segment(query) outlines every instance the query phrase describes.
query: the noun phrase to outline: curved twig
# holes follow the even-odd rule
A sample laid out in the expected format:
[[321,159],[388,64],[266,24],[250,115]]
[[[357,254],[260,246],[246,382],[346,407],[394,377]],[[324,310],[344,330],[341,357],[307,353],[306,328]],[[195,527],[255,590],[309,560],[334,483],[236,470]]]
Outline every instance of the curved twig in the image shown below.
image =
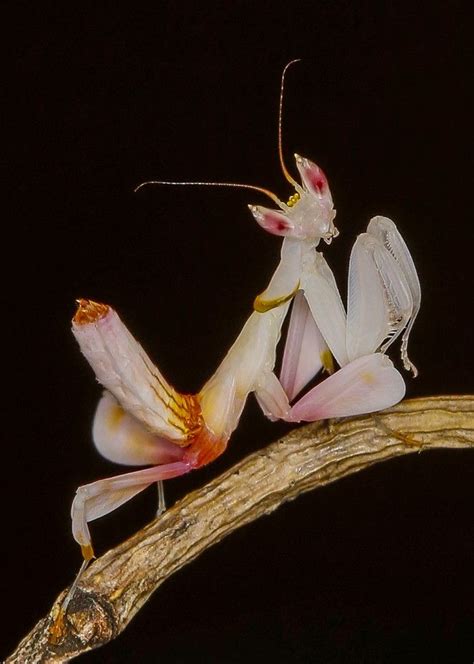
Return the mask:
[[155,521],[93,563],[82,579],[65,617],[61,615],[59,607],[65,591],[57,599],[51,610],[22,641],[6,663],[65,662],[91,649],[106,644],[120,633],[158,587],[170,576],[214,544],[238,528],[268,513],[302,493],[332,482],[382,461],[402,455],[434,448],[474,448],[474,396],[420,398],[406,401],[383,413],[340,421],[329,426],[321,423],[300,428],[262,450],[251,455],[202,488],[191,493]]

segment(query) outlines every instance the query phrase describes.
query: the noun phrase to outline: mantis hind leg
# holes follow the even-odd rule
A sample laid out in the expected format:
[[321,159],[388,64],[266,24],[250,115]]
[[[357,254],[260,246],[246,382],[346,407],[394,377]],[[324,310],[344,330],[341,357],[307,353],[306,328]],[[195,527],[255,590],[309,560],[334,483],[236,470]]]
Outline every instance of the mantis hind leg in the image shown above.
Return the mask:
[[76,592],[83,574],[94,557],[89,531],[87,523],[112,511],[154,482],[158,482],[159,496],[158,509],[161,513],[165,510],[163,484],[163,480],[185,474],[191,470],[191,465],[186,462],[181,461],[165,464],[101,480],[78,488],[72,507],[71,514],[73,522],[73,533],[76,540],[80,544],[84,559],[76,576],[59,608],[58,614],[51,629],[51,640],[56,642],[60,637],[62,626],[68,607]]

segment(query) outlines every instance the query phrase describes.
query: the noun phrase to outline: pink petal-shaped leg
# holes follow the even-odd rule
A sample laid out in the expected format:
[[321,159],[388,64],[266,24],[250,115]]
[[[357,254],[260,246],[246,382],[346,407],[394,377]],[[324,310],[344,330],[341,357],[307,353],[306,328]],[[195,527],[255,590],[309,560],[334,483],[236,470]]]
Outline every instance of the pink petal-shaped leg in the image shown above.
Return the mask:
[[379,352],[356,359],[345,366],[319,384],[299,400],[291,409],[286,421],[315,421],[330,418],[351,416],[378,411],[398,403],[403,397],[405,393],[405,384],[401,375],[393,366],[392,362],[384,355]]
[[188,462],[179,461],[96,481],[90,484],[79,487],[72,505],[71,512],[73,536],[81,546],[84,558],[89,559],[94,556],[92,547],[88,523],[114,510],[153,483],[158,481],[172,478],[185,474],[191,470],[193,466]]
[[284,351],[280,376],[280,381],[290,401],[294,398],[321,369],[331,357],[330,352],[314,320],[302,290],[298,292],[293,301],[290,321]]
[[127,465],[155,465],[168,463],[181,460],[185,450],[176,444],[147,430],[137,419],[125,411],[110,392],[105,391],[97,406],[93,426],[93,439],[96,447],[100,454],[107,459],[116,463]]

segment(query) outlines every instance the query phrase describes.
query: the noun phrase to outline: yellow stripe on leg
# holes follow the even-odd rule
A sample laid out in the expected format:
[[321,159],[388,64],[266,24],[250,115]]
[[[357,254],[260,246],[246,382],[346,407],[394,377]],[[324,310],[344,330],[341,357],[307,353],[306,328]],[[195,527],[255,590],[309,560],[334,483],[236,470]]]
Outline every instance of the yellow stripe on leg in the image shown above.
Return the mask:
[[293,298],[299,289],[300,285],[299,280],[296,286],[293,291],[288,294],[279,297],[271,300],[263,300],[262,295],[258,295],[255,299],[253,305],[254,310],[259,313],[265,313],[287,302]]

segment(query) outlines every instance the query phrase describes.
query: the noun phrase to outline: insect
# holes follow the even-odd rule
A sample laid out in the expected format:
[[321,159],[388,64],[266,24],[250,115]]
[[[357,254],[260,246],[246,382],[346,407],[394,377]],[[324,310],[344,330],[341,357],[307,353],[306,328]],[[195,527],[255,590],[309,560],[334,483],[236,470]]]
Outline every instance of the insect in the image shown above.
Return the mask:
[[[350,258],[347,314],[333,274],[321,253],[316,250],[321,238],[328,243],[339,233],[333,224],[335,213],[328,183],[322,169],[306,158],[295,156],[301,184],[292,179],[283,162],[281,146],[281,113],[284,77],[289,63],[283,73],[280,92],[279,151],[283,172],[296,191],[286,204],[272,193],[254,186],[238,185],[263,192],[271,197],[280,210],[250,205],[254,218],[266,231],[284,237],[279,264],[266,290],[255,299],[253,312],[217,370],[197,394],[181,394],[172,387],[110,306],[85,299],[79,300],[72,329],[82,351],[106,391],[98,403],[93,426],[93,438],[98,451],[108,459],[121,464],[151,467],[94,482],[78,488],[71,510],[74,537],[81,546],[85,563],[94,556],[88,523],[115,509],[151,484],[182,475],[208,463],[223,453],[238,423],[249,393],[254,393],[264,413],[272,419],[300,422],[372,412],[395,404],[405,395],[405,382],[384,352],[402,332],[402,357],[405,367],[416,371],[407,356],[408,337],[420,303],[420,288],[412,258],[394,223],[384,217],[375,217],[355,242]],[[282,325],[292,302],[292,310],[279,379],[274,371]],[[332,374],[300,398],[301,391],[323,367]],[[332,356],[340,368],[333,373]]]

